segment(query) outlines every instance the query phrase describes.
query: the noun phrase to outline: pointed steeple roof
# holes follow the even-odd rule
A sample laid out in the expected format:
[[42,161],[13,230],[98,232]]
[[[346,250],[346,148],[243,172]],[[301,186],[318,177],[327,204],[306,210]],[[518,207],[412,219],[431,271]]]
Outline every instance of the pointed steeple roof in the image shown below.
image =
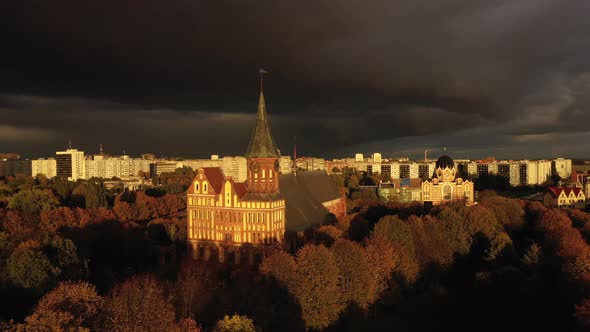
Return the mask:
[[261,89],[259,100],[256,125],[250,140],[250,142],[245,156],[248,158],[254,157],[267,158],[276,158],[280,157],[279,152],[272,136],[267,114],[264,96]]

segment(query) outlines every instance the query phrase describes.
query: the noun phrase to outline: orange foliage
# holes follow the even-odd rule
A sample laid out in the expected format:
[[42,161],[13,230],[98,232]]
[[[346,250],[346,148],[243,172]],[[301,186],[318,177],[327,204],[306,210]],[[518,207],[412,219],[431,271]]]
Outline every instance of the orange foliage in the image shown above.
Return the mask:
[[102,297],[97,294],[93,285],[83,282],[65,282],[60,284],[54,289],[41,298],[32,315],[26,318],[25,323],[26,331],[45,331],[56,330],[63,331],[89,329],[97,329],[99,321],[98,318],[102,311],[104,301]]
[[590,246],[586,243],[577,229],[573,227],[572,222],[565,212],[558,209],[547,209],[543,210],[539,210],[537,214],[538,218],[535,220],[535,229],[543,234],[545,239],[545,245],[552,249],[557,256],[564,260],[563,269],[571,278],[581,281],[587,280],[590,273]]
[[151,276],[134,276],[122,284],[115,287],[108,305],[109,314],[107,320],[107,325],[110,330],[115,331],[168,331],[175,328],[175,313],[171,301],[165,296],[163,288],[157,280]]
[[583,328],[590,329],[590,299],[586,299],[580,304],[575,306],[575,317],[577,318],[578,322]]

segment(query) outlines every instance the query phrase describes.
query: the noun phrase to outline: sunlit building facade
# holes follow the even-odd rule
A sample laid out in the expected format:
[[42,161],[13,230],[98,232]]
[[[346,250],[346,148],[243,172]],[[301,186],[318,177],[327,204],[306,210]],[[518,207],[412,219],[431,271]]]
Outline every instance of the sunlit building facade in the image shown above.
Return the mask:
[[226,261],[239,263],[242,255],[248,254],[248,259],[252,264],[257,249],[272,248],[282,241],[285,231],[285,201],[279,192],[280,158],[279,152],[271,134],[263,93],[261,91],[259,100],[256,125],[246,155],[247,171],[245,183],[233,177],[226,175],[220,167],[199,168],[187,195],[188,227],[188,237],[194,259],[209,260],[212,255],[217,255],[220,262]]
[[430,203],[433,205],[454,201],[463,201],[469,205],[474,204],[474,186],[473,182],[457,177],[457,169],[453,160],[448,156],[441,156],[436,162],[434,174],[430,180],[422,182],[422,199],[424,203]]

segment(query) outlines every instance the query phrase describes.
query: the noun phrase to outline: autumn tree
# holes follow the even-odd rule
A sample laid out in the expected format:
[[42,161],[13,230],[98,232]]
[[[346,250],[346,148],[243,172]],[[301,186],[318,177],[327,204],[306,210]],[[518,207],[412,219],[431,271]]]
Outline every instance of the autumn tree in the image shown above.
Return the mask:
[[437,218],[440,222],[440,230],[448,241],[451,250],[461,255],[466,255],[469,251],[471,246],[473,233],[469,231],[466,218],[450,206],[443,206],[437,215]]
[[194,317],[205,308],[218,289],[213,271],[205,266],[195,263],[191,258],[187,258],[182,263],[177,276],[177,280],[175,284],[176,293],[175,300],[178,317],[185,318]]
[[108,310],[106,324],[107,328],[112,331],[165,331],[175,329],[175,313],[170,299],[166,296],[160,283],[153,276],[134,276],[123,283],[115,287],[110,298],[107,303]]
[[371,235],[371,240],[375,243],[385,242],[397,247],[400,253],[396,271],[403,280],[408,283],[412,283],[417,277],[419,270],[419,265],[416,256],[416,249],[414,243],[412,228],[405,222],[396,216],[385,216],[376,224]]
[[[388,288],[394,272],[400,263],[402,247],[398,245],[378,237],[371,237],[368,241],[364,251],[367,257],[369,278],[367,288],[367,300],[369,304],[375,303],[384,291]],[[402,271],[403,275],[409,280],[413,280],[418,271],[418,266],[416,262],[415,264],[408,264],[411,271]]]
[[543,235],[544,239],[544,247],[548,247],[552,253],[562,259],[563,263],[562,268],[573,280],[590,280],[590,246],[586,243],[577,229],[573,227],[572,222],[569,218],[563,211],[556,209],[541,210],[535,221],[535,229]]
[[380,219],[378,223],[374,227],[371,236],[393,243],[397,243],[405,250],[408,255],[413,256],[415,255],[415,247],[411,227],[397,216],[393,215],[389,215]]
[[218,322],[214,330],[216,332],[256,332],[256,329],[253,320],[243,315],[234,314],[234,315],[230,317],[226,315],[223,319]]
[[496,220],[509,231],[521,229],[524,224],[524,211],[517,201],[514,199],[510,199],[499,196],[492,196],[482,202],[482,205],[492,210],[496,217]]
[[264,275],[275,278],[281,285],[293,292],[297,285],[297,266],[294,257],[283,251],[276,251],[271,255],[264,258],[260,266],[260,272]]
[[175,332],[201,332],[201,329],[194,319],[190,318],[186,318],[181,320],[178,324],[178,326],[175,330]]
[[57,232],[60,228],[65,226],[74,227],[77,223],[77,219],[72,209],[65,207],[60,207],[54,210],[50,210],[42,211],[40,215],[41,225],[43,229],[53,233]]
[[331,249],[334,255],[339,272],[339,284],[341,291],[341,301],[345,304],[356,303],[360,308],[367,309],[371,300],[368,298],[372,295],[367,292],[371,275],[369,265],[370,263],[363,247],[357,243],[341,239],[335,242]]
[[537,243],[533,243],[528,247],[523,256],[521,261],[524,265],[529,266],[534,266],[538,264],[541,258],[542,253],[542,249],[541,248]]
[[333,253],[323,245],[318,246],[314,245],[306,245],[298,251],[296,259],[297,265],[297,276],[299,282],[295,290],[296,297],[301,305],[302,311],[302,317],[307,327],[313,329],[319,329],[326,328],[338,318],[343,308],[343,304],[341,300],[341,291],[338,285],[339,281],[339,270]]
[[575,306],[575,316],[580,326],[581,327],[586,330],[590,329],[590,299],[586,299],[581,303]]
[[331,246],[335,241],[343,237],[344,231],[341,229],[333,225],[323,225],[313,230],[316,233],[314,234],[315,242],[319,244],[323,244],[327,246]]
[[408,218],[407,222],[411,229],[417,259],[423,267],[427,267],[433,264],[439,266],[447,266],[451,264],[453,260],[453,241],[455,238],[451,235],[445,234],[445,224],[433,217],[428,215],[423,217],[418,217],[413,215]]
[[62,282],[54,289],[42,297],[32,314],[26,318],[24,326],[26,331],[36,332],[49,331],[68,331],[88,329],[89,330],[96,330],[100,329],[100,316],[103,310],[104,300],[96,291],[94,286],[85,282]]
[[135,201],[135,194],[126,192],[120,194],[115,197],[113,209],[118,219],[123,222],[138,220],[139,211],[138,210],[134,203]]

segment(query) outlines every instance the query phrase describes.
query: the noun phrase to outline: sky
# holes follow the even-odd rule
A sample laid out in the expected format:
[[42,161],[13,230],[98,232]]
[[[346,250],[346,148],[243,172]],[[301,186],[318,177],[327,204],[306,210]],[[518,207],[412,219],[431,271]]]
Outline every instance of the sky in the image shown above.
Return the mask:
[[178,0],[26,1],[3,2],[0,17],[0,152],[15,152],[27,157],[48,157],[69,144],[90,154],[98,152],[101,143],[106,153],[138,155],[145,152],[190,158],[205,158],[212,154],[244,155],[254,124],[259,91],[258,70],[262,65],[268,72],[264,89],[273,134],[283,155],[291,154],[296,140],[298,154],[331,158],[380,152],[385,156],[421,157],[427,148],[431,155],[443,154],[443,147],[454,158],[552,158],[557,157],[590,158],[590,0],[318,0],[310,1]]

